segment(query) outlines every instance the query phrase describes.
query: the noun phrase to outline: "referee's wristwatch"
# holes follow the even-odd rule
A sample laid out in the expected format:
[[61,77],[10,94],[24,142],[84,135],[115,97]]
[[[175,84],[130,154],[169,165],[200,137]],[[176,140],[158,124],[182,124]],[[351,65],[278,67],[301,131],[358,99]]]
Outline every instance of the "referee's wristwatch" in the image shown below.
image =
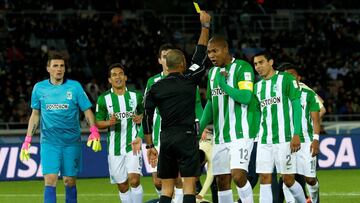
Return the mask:
[[148,149],[154,148],[154,144],[149,144],[148,146],[147,144],[145,148]]

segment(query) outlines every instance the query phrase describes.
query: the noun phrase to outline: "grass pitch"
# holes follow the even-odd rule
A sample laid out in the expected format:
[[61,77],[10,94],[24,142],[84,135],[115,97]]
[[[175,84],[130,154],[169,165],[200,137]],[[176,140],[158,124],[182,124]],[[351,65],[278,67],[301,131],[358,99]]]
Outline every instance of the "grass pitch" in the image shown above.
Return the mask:
[[[336,203],[340,202],[353,203],[360,203],[360,188],[359,184],[360,180],[360,170],[323,170],[318,172],[318,176],[320,183],[320,192],[321,202],[326,203]],[[34,203],[43,202],[43,180],[36,180],[32,181],[6,181],[0,182],[0,203]],[[108,178],[96,178],[94,179],[82,179],[78,180],[77,189],[78,187],[78,203],[118,203],[119,201],[118,194],[115,186],[110,184]],[[144,189],[144,201],[156,198],[157,196],[153,187],[151,177],[142,177],[141,182]],[[65,202],[64,188],[60,181],[57,188],[57,202]],[[254,198],[255,202],[258,202],[259,189],[258,186],[254,190]],[[211,199],[211,194],[209,190],[206,199]],[[234,189],[234,199],[238,198],[236,191]]]

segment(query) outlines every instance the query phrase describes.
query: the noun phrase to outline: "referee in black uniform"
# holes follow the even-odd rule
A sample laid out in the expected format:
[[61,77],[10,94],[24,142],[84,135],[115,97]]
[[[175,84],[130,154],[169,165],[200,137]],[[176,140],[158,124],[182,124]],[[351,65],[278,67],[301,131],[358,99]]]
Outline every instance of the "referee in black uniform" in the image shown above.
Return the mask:
[[175,180],[179,173],[183,179],[184,203],[195,203],[195,177],[200,176],[199,147],[196,132],[194,128],[195,116],[195,95],[197,86],[205,72],[204,62],[207,56],[207,45],[208,41],[211,16],[204,11],[200,11],[200,21],[202,25],[199,41],[192,59],[192,64],[186,71],[186,62],[184,54],[180,50],[174,49],[168,52],[166,59],[169,75],[165,78],[155,83],[148,92],[145,97],[145,109],[143,123],[148,158],[151,165],[155,168],[158,153],[154,147],[151,137],[153,113],[156,107],[158,108],[161,118],[160,152],[158,160],[158,177],[161,178],[162,186],[162,195],[160,198],[160,203],[170,203],[173,195]]

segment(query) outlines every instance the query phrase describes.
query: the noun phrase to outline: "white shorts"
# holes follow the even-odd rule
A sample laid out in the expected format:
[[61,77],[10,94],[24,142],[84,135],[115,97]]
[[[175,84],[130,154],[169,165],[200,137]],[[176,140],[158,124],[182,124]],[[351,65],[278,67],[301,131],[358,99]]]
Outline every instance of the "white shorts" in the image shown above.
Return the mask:
[[131,151],[124,155],[115,156],[113,155],[108,155],[109,172],[110,176],[110,180],[111,184],[117,184],[126,182],[128,178],[128,174],[130,173],[143,174],[141,173],[142,167],[142,158],[141,153],[135,155],[134,156],[132,151]]
[[305,143],[301,143],[301,147],[299,151],[296,153],[297,161],[297,173],[305,176],[306,177],[310,177],[315,178],[316,176],[316,165],[317,161],[316,156],[314,157],[312,157],[310,149],[311,143],[312,142],[309,142]]
[[274,166],[276,167],[277,173],[284,174],[296,174],[296,153],[291,153],[290,142],[285,143],[273,144],[262,144],[258,142],[257,150],[256,165],[256,172],[261,174],[262,173],[273,173]]
[[242,169],[248,171],[248,167],[253,146],[254,140],[250,139],[242,138],[243,139],[236,140],[229,143],[213,144],[212,163],[213,161],[213,175],[230,174],[232,169]]

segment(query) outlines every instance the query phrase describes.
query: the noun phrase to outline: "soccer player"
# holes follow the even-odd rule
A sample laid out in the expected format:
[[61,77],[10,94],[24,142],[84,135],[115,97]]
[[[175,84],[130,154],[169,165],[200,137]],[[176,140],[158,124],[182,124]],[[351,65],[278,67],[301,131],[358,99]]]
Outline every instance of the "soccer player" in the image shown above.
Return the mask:
[[300,148],[300,130],[301,116],[300,93],[299,87],[297,81],[288,73],[275,71],[273,67],[273,60],[268,52],[264,51],[254,55],[253,61],[255,69],[263,79],[255,84],[254,92],[260,103],[261,115],[258,145],[257,147],[256,170],[260,175],[260,203],[269,203],[273,200],[271,188],[271,176],[275,164],[277,170],[282,176],[284,183],[298,203],[306,203],[303,191],[299,183],[295,181],[294,176],[296,172],[296,158],[295,154]]
[[32,138],[37,128],[40,126],[40,145],[41,149],[40,153],[42,168],[45,183],[44,198],[45,203],[56,203],[56,187],[59,171],[63,177],[66,194],[66,202],[77,202],[76,177],[81,170],[82,166],[81,145],[81,135],[79,119],[79,109],[84,112],[86,120],[90,126],[90,132],[89,141],[93,143],[93,148],[95,152],[101,150],[100,139],[100,135],[95,125],[94,116],[91,110],[92,105],[79,82],[64,78],[65,70],[65,60],[61,55],[55,54],[48,59],[47,66],[47,70],[51,78],[36,83],[32,91],[31,104],[32,112],[28,124],[27,134],[21,150],[20,157],[21,161],[26,161],[30,158],[29,149]]
[[253,92],[254,73],[250,64],[243,60],[236,59],[231,56],[226,40],[220,36],[209,39],[208,48],[208,58],[213,62],[214,67],[210,69],[208,76],[207,95],[207,103],[200,124],[200,133],[209,122],[213,120],[214,128],[214,140],[212,161],[213,163],[213,173],[216,178],[218,187],[218,198],[220,203],[234,202],[231,188],[231,178],[235,182],[239,196],[244,203],[253,202],[253,194],[251,186],[246,175],[254,140],[256,133],[251,133],[252,125],[257,104]]
[[[118,63],[110,65],[108,72],[108,80],[111,85],[111,89],[101,94],[98,99],[96,109],[96,124],[99,129],[108,129],[108,157],[110,180],[112,184],[117,184],[120,200],[124,203],[142,203],[143,197],[143,189],[140,183],[140,177],[142,166],[142,157],[140,152],[141,138],[137,137],[137,124],[140,124],[143,111],[143,99],[142,94],[127,90],[126,85],[127,78],[123,65]],[[131,192],[129,189],[129,184],[131,188]]]
[[[310,194],[311,202],[316,203],[318,199],[318,194],[319,184],[316,177],[316,164],[317,160],[316,157],[319,152],[319,144],[320,122],[320,114],[321,108],[325,109],[323,105],[319,99],[319,97],[313,90],[303,83],[301,82],[301,78],[300,71],[295,65],[287,63],[282,65],[282,70],[289,73],[295,77],[298,82],[301,91],[301,95],[300,100],[302,109],[301,128],[300,138],[301,142],[301,149],[296,153],[297,161],[297,173],[302,175],[306,177],[307,188]],[[296,202],[286,187],[283,186],[284,194],[287,202]]]

